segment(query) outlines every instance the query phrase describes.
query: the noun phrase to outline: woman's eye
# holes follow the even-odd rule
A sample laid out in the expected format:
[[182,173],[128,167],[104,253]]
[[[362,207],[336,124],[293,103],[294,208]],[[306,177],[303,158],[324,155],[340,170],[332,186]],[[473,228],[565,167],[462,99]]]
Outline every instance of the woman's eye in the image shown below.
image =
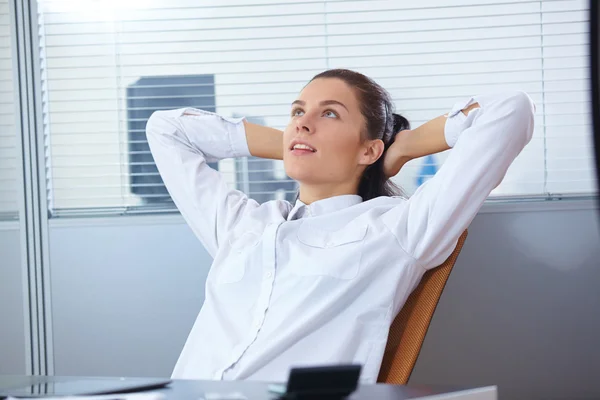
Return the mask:
[[295,109],[293,110],[292,111],[292,116],[300,116],[304,114],[303,110],[299,109]]
[[329,110],[324,112],[323,115],[324,116],[328,118],[337,118],[337,114],[334,112]]

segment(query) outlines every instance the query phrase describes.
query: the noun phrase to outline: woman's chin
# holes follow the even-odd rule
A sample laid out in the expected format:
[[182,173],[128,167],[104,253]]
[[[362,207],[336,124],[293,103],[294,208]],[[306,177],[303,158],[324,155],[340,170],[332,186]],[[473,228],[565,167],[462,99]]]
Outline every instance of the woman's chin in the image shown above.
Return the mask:
[[325,166],[318,162],[307,163],[303,162],[290,162],[285,164],[286,175],[301,184],[316,185],[320,185],[336,181],[330,172],[331,166]]
[[285,171],[287,176],[299,182],[310,180],[312,175],[313,179],[315,175],[315,169],[310,165],[303,163],[298,163],[293,161],[291,162],[285,162]]
[[309,182],[310,180],[311,182],[310,175],[305,172],[301,172],[303,173],[288,173],[289,178],[290,178],[294,180],[300,184],[304,184]]
[[316,184],[319,180],[314,178],[317,178],[316,174],[311,172],[304,169],[305,170],[297,171],[291,171],[287,173],[289,177],[297,182],[301,185],[312,184]]

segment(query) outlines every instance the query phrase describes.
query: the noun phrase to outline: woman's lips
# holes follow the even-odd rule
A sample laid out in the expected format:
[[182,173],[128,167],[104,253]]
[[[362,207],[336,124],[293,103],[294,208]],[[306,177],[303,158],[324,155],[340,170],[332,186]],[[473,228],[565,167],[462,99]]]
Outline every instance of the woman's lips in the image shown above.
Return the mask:
[[292,149],[291,152],[294,155],[298,156],[302,156],[311,155],[315,153],[313,151],[305,149]]

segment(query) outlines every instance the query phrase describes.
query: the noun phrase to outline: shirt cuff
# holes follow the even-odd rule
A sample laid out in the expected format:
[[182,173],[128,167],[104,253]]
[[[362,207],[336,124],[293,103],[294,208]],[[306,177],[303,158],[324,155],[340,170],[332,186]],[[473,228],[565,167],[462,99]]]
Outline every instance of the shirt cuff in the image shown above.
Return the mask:
[[209,152],[215,157],[209,157],[211,161],[216,161],[212,158],[219,159],[228,158],[247,157],[251,156],[246,137],[244,123],[244,117],[224,117],[214,113],[193,108],[184,108],[174,111],[180,114],[177,116],[189,115],[200,118],[205,117],[209,117],[204,122],[203,126],[209,130],[202,139],[206,141],[205,146],[210,143],[211,150]]
[[247,139],[245,131],[245,127],[243,122],[245,118],[223,118],[228,121],[232,123],[228,125],[228,134],[232,153],[234,157],[249,157],[251,156],[247,141]]
[[468,116],[461,112],[463,109],[476,102],[474,97],[470,97],[470,98],[456,102],[453,106],[451,110],[447,115],[444,131],[445,139],[449,147],[454,147],[462,132],[470,126],[478,109],[471,110]]

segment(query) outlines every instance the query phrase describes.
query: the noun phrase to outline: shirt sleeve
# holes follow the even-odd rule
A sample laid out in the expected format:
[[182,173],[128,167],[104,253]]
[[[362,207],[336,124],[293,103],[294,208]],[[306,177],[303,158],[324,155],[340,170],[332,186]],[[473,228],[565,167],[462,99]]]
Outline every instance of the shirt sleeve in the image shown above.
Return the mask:
[[174,202],[188,224],[213,258],[225,236],[244,214],[259,205],[248,197],[243,193],[229,188],[221,174],[206,164],[226,158],[250,156],[242,118],[225,118],[209,112],[188,108],[174,110],[153,112],[147,123],[146,130],[148,143],[162,179]]
[[[444,134],[448,145],[453,148],[440,170],[428,181],[420,187],[408,201],[392,209],[383,215],[383,221],[395,235],[401,247],[427,269],[441,265],[453,251],[461,234],[469,225],[492,190],[500,184],[512,162],[533,136],[535,106],[528,94],[520,92],[475,96],[456,103],[447,117]],[[466,116],[461,110],[476,102],[481,107],[472,109]]]

